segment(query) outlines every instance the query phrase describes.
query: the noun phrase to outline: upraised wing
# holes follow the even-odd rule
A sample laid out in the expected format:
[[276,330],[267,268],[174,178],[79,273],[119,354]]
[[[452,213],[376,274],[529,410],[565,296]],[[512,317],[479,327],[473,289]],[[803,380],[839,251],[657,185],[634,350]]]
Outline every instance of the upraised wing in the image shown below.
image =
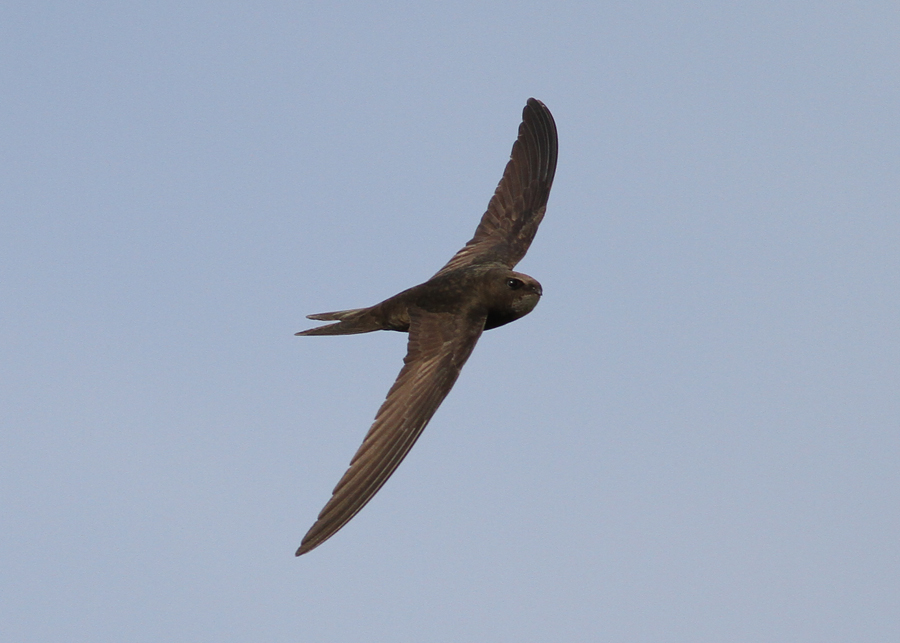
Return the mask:
[[348,469],[335,488],[332,497],[319,514],[318,519],[305,536],[295,555],[300,556],[321,544],[345,525],[376,493],[400,464],[452,387],[482,332],[485,321],[484,316],[442,313],[429,313],[410,306],[410,327],[407,353],[402,370],[387,396],[362,444],[352,459]]
[[512,269],[525,255],[544,215],[557,164],[557,134],[554,120],[546,105],[531,97],[524,109],[517,140],[513,146],[510,160],[474,236],[437,274],[442,274],[464,266],[477,263],[498,262]]

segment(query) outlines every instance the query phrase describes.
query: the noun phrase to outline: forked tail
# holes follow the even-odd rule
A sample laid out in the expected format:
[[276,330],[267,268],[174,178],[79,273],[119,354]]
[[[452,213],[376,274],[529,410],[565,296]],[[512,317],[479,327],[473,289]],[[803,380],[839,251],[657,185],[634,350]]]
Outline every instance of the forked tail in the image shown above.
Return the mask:
[[308,319],[319,321],[337,321],[337,323],[330,324],[295,333],[298,336],[357,334],[381,330],[383,327],[370,308],[363,308],[340,311],[307,315]]

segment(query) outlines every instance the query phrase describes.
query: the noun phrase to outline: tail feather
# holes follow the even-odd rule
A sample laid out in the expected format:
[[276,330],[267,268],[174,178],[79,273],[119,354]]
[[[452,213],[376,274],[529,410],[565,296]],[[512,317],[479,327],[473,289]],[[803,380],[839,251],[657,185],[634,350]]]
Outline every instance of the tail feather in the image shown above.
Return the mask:
[[338,322],[296,333],[297,336],[356,334],[370,332],[383,328],[369,307],[341,311],[313,314],[307,316],[308,319],[319,321],[336,321]]
[[368,308],[362,308],[358,309],[352,309],[340,311],[321,313],[307,315],[308,319],[320,321],[333,321],[342,320],[347,318],[369,310]]

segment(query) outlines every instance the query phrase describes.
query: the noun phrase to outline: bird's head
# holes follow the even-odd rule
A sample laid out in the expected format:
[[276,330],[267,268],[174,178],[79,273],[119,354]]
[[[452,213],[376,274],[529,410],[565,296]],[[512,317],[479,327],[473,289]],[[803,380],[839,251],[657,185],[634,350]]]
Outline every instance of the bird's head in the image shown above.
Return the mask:
[[538,303],[542,294],[542,287],[537,280],[525,274],[506,269],[496,269],[486,274],[486,288],[488,311],[488,316],[485,329],[490,329],[510,322],[522,317],[532,311]]

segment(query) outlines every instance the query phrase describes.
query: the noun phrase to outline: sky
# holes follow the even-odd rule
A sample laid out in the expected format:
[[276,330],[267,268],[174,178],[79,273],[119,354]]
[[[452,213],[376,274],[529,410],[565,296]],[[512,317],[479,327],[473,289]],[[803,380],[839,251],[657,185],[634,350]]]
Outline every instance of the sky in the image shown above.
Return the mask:
[[[0,640],[26,642],[190,642],[375,641],[879,642],[900,640],[900,9],[896,2],[190,2],[34,2],[0,6]],[[559,131],[559,162],[546,216],[521,270],[542,282],[544,297],[530,316],[484,334],[454,388],[406,460],[370,504],[331,540],[299,560],[293,555],[363,437],[403,361],[404,334],[294,338],[312,313],[370,305],[427,279],[470,238],[504,169],[526,100],[533,95],[550,107]]]

